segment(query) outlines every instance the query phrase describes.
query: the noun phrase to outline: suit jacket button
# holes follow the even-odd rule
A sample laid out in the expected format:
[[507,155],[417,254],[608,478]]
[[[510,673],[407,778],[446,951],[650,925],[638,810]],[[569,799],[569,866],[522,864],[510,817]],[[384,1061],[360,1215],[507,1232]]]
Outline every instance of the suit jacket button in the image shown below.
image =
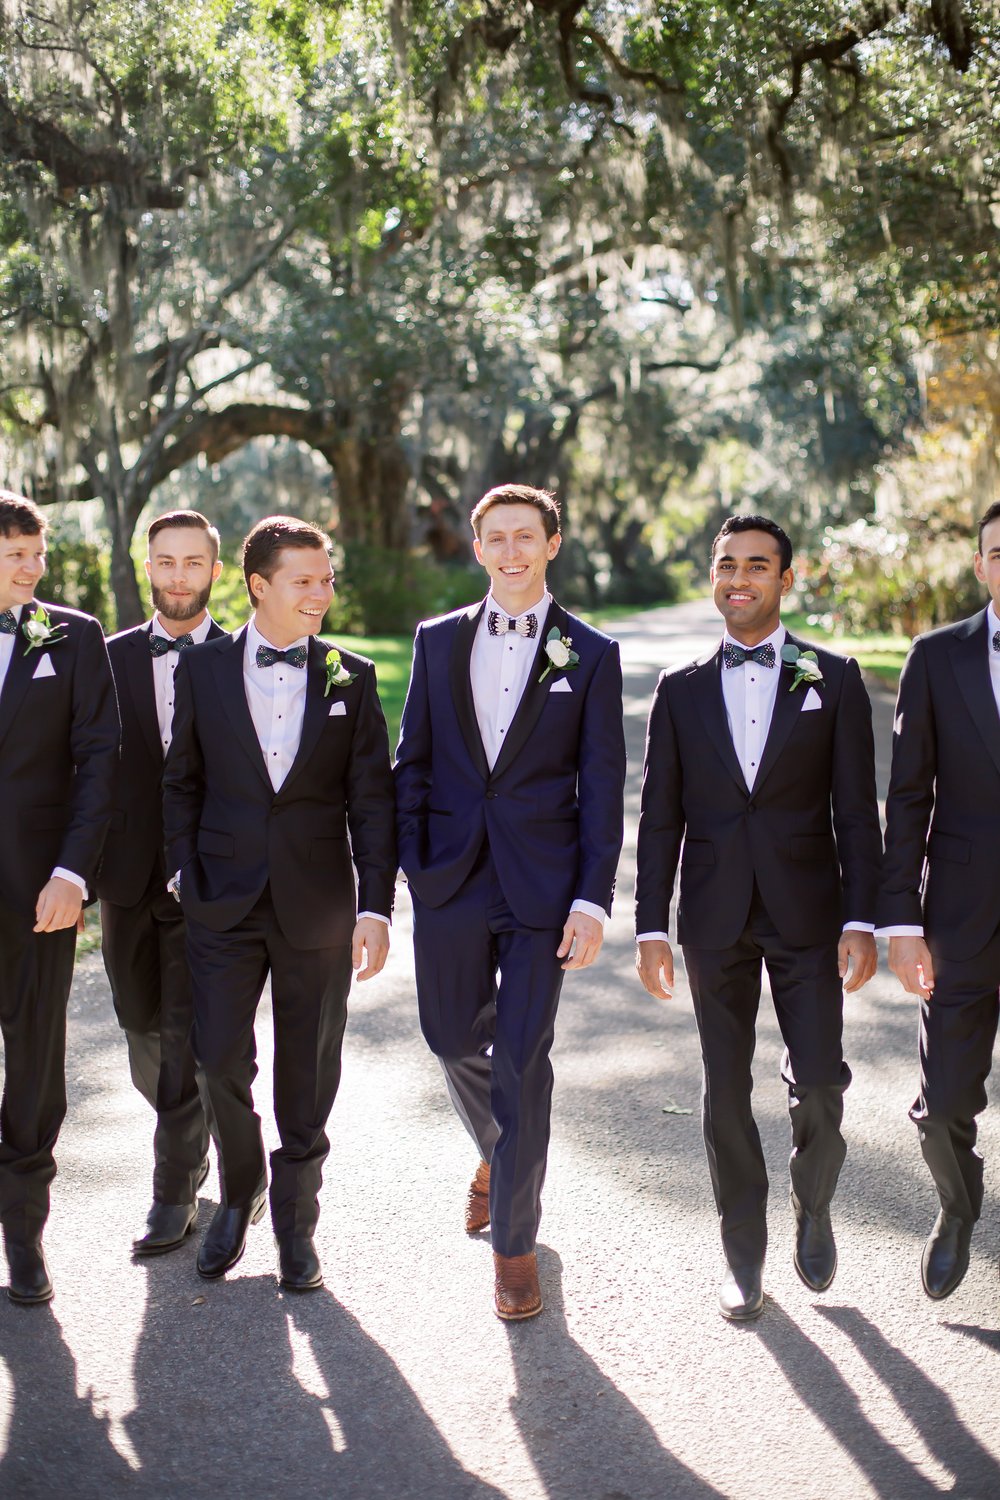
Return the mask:
[[495,799],[498,795],[497,791],[491,790],[487,790],[486,795],[487,799],[491,800]]
[[747,811],[750,815],[756,811],[756,805],[752,802],[748,802],[747,807]]

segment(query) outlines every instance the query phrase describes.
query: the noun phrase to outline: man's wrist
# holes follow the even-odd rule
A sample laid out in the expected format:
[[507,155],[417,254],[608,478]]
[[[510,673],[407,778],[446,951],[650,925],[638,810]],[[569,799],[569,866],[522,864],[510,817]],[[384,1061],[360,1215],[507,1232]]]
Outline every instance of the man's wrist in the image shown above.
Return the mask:
[[50,878],[59,878],[69,882],[76,886],[81,892],[84,899],[88,898],[88,890],[87,883],[78,874],[64,867],[55,867]]
[[669,942],[668,934],[665,932],[653,931],[637,934],[636,939],[637,944],[650,941],[656,941]]
[[581,899],[577,899],[571,904],[570,913],[577,912],[587,915],[600,922],[603,928],[607,920],[607,912],[601,907],[593,903]]
[[379,913],[368,911],[362,911],[358,913],[357,921],[365,919],[373,919],[385,924],[387,928],[391,926],[391,919]]

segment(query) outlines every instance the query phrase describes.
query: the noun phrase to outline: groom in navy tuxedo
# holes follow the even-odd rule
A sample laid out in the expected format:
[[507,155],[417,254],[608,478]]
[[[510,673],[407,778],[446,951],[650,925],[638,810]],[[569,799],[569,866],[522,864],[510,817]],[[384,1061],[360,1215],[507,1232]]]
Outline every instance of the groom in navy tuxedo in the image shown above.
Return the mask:
[[546,590],[546,569],[561,547],[558,506],[550,494],[524,485],[506,485],[489,491],[473,509],[474,550],[492,585],[485,601],[419,626],[397,757],[396,780],[400,860],[411,889],[418,1002],[424,1038],[442,1063],[453,1104],[481,1154],[467,1204],[466,1231],[491,1227],[495,1267],[495,1311],[504,1320],[528,1319],[542,1310],[535,1251],[548,1143],[553,1074],[549,1058],[563,973],[591,965],[600,950],[623,836],[624,745],[619,654],[616,643],[561,608]]

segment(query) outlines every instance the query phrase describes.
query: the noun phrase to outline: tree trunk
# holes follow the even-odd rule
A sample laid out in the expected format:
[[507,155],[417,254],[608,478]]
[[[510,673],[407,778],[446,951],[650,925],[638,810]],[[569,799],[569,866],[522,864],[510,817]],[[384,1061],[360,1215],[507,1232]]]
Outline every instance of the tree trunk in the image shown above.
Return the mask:
[[102,489],[105,517],[111,536],[110,580],[116,606],[117,628],[121,630],[141,623],[146,614],[130,550],[135,522],[127,517],[126,508],[121,497]]

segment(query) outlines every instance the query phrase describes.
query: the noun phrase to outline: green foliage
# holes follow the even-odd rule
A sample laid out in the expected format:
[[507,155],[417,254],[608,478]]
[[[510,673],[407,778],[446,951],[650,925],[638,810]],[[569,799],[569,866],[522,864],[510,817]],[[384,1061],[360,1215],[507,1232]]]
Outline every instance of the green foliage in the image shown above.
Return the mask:
[[40,591],[46,599],[91,614],[98,619],[107,634],[114,629],[114,603],[109,584],[109,562],[106,550],[95,543],[72,537],[61,537],[57,534],[49,537],[46,560],[46,575]]
[[473,602],[485,592],[483,573],[477,568],[443,565],[417,553],[404,553],[363,544],[345,544],[343,568],[338,571],[337,593],[326,623],[334,634],[368,636],[412,631],[418,622]]

